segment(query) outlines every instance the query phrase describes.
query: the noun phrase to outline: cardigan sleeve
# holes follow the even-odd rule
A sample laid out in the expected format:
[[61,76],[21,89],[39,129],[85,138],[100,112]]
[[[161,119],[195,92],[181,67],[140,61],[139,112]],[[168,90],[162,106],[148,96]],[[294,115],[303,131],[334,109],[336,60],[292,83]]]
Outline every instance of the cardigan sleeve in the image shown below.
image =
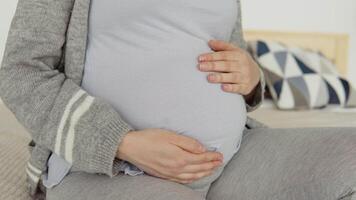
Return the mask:
[[64,72],[64,68],[60,62],[65,41],[66,30],[68,25],[71,11],[74,0],[19,0],[17,6],[15,14],[11,22],[0,72],[0,95],[4,103],[14,114],[17,119],[28,131],[35,142],[57,154],[72,165],[72,171],[84,171],[90,173],[100,173],[114,176],[117,171],[115,167],[117,149],[124,136],[133,129],[108,102],[101,98],[93,96],[82,88],[71,79],[67,78]]
[[[262,69],[259,67],[260,76],[260,80],[251,99],[252,100],[247,103],[246,101],[246,106],[247,112],[251,112],[255,110],[260,107],[264,99],[265,85],[265,77]],[[234,29],[233,30],[230,43],[231,42],[236,45],[250,53],[247,49],[247,44],[245,40],[244,39],[242,23],[242,13],[241,4],[240,0],[237,0],[238,14]],[[255,60],[254,56],[250,56],[254,59]]]

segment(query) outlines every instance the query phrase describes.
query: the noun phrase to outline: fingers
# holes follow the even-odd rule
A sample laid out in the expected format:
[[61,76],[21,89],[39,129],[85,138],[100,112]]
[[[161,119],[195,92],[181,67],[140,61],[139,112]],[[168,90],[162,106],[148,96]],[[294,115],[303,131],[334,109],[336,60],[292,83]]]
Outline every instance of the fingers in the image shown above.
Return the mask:
[[214,50],[217,51],[236,50],[240,49],[239,48],[232,44],[221,40],[210,40],[208,43],[209,47]]
[[193,179],[188,179],[178,178],[166,175],[158,172],[152,169],[148,171],[145,171],[147,174],[152,176],[168,180],[176,182],[185,184],[194,181]]
[[185,184],[190,183],[198,179],[208,175],[211,175],[214,170],[216,170],[216,168],[217,166],[221,166],[220,165],[216,165],[216,167],[205,167],[201,168],[202,169],[206,168],[205,169],[207,170],[194,171],[193,169],[192,172],[186,171],[184,171],[180,173],[162,173],[163,169],[161,172],[159,172],[153,169],[145,170],[144,171],[148,174],[152,176],[161,178],[176,182]]
[[201,55],[198,57],[199,61],[199,62],[203,62],[203,61],[207,62],[212,61],[235,61],[239,60],[240,56],[239,57],[240,53],[239,51],[221,51],[217,52],[207,53]]
[[219,152],[213,152],[209,151],[204,153],[198,154],[192,154],[188,152],[186,152],[186,154],[184,157],[186,161],[190,164],[197,164],[206,163],[206,162],[223,160],[223,154]]
[[245,86],[241,84],[222,84],[221,88],[226,92],[237,93],[244,95],[245,95],[249,94],[250,90]]
[[191,137],[186,136],[182,135],[174,134],[172,137],[171,143],[172,143],[185,150],[192,153],[202,153],[206,151],[205,147],[197,140]]
[[185,166],[182,170],[182,172],[187,173],[195,173],[205,171],[214,170],[218,167],[221,166],[222,162],[223,161],[213,161],[204,163],[200,164],[196,164],[190,165]]
[[237,83],[241,84],[246,82],[246,77],[241,74],[243,73],[235,72],[233,73],[212,73],[207,76],[207,80],[212,83],[233,83],[237,84]]
[[207,170],[209,171],[205,171],[197,173],[183,173],[178,175],[179,179],[188,181],[197,180],[206,176],[213,175],[211,174],[215,171],[213,170]]
[[211,83],[223,83],[220,88],[224,91],[234,93],[238,93],[244,95],[248,94],[251,90],[248,86],[249,81],[247,77],[242,75],[242,73],[238,72],[232,72],[230,73],[212,73],[207,76],[207,80]]
[[235,72],[240,71],[239,67],[239,63],[235,61],[214,61],[210,62],[203,62],[199,63],[198,68],[199,66],[199,70],[204,71],[208,71],[225,72]]

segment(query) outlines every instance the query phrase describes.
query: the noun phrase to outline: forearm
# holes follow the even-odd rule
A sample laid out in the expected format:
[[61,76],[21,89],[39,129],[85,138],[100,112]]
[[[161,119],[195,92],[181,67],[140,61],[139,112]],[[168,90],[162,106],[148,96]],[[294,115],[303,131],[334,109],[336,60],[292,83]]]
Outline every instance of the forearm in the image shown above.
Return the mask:
[[68,25],[73,1],[69,0],[58,1],[57,3],[50,3],[46,0],[19,0],[15,14],[10,27],[1,69],[0,70],[0,95],[4,103],[14,114],[19,121],[28,131],[35,142],[57,154],[73,165],[71,170],[83,171],[91,173],[104,173],[112,176],[115,156],[119,145],[123,136],[133,129],[130,125],[126,123],[111,105],[103,99],[95,97],[91,95],[65,75],[60,61],[62,57],[67,25]]

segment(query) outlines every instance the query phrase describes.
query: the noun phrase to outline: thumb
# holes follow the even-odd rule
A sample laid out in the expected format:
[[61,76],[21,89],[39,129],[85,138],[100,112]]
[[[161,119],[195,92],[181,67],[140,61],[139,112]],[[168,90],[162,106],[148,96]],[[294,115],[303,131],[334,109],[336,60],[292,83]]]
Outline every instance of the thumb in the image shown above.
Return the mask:
[[232,44],[221,40],[210,40],[208,43],[209,46],[212,50],[217,51],[231,51],[238,50],[239,48]]
[[201,144],[198,140],[191,137],[177,134],[175,134],[172,139],[171,143],[172,143],[183,149],[192,153],[202,153],[206,151],[206,150],[203,144]]

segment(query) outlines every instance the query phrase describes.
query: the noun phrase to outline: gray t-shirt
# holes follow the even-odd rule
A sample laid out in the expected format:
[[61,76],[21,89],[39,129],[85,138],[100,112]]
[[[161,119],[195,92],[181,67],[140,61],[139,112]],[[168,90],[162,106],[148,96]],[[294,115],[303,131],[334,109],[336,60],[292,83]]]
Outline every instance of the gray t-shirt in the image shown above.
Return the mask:
[[212,52],[207,43],[211,39],[218,39],[227,41],[230,37],[237,18],[237,8],[236,0],[226,0],[222,1],[210,0],[92,0],[89,22],[88,44],[82,85],[90,94],[104,98],[115,107],[122,117],[126,121],[138,130],[148,128],[165,128],[197,139],[207,147],[211,147],[223,153],[225,164],[237,152],[246,120],[246,111],[244,99],[241,95],[223,91],[220,84],[207,82],[207,72],[199,71],[197,67],[197,57],[203,53]]

